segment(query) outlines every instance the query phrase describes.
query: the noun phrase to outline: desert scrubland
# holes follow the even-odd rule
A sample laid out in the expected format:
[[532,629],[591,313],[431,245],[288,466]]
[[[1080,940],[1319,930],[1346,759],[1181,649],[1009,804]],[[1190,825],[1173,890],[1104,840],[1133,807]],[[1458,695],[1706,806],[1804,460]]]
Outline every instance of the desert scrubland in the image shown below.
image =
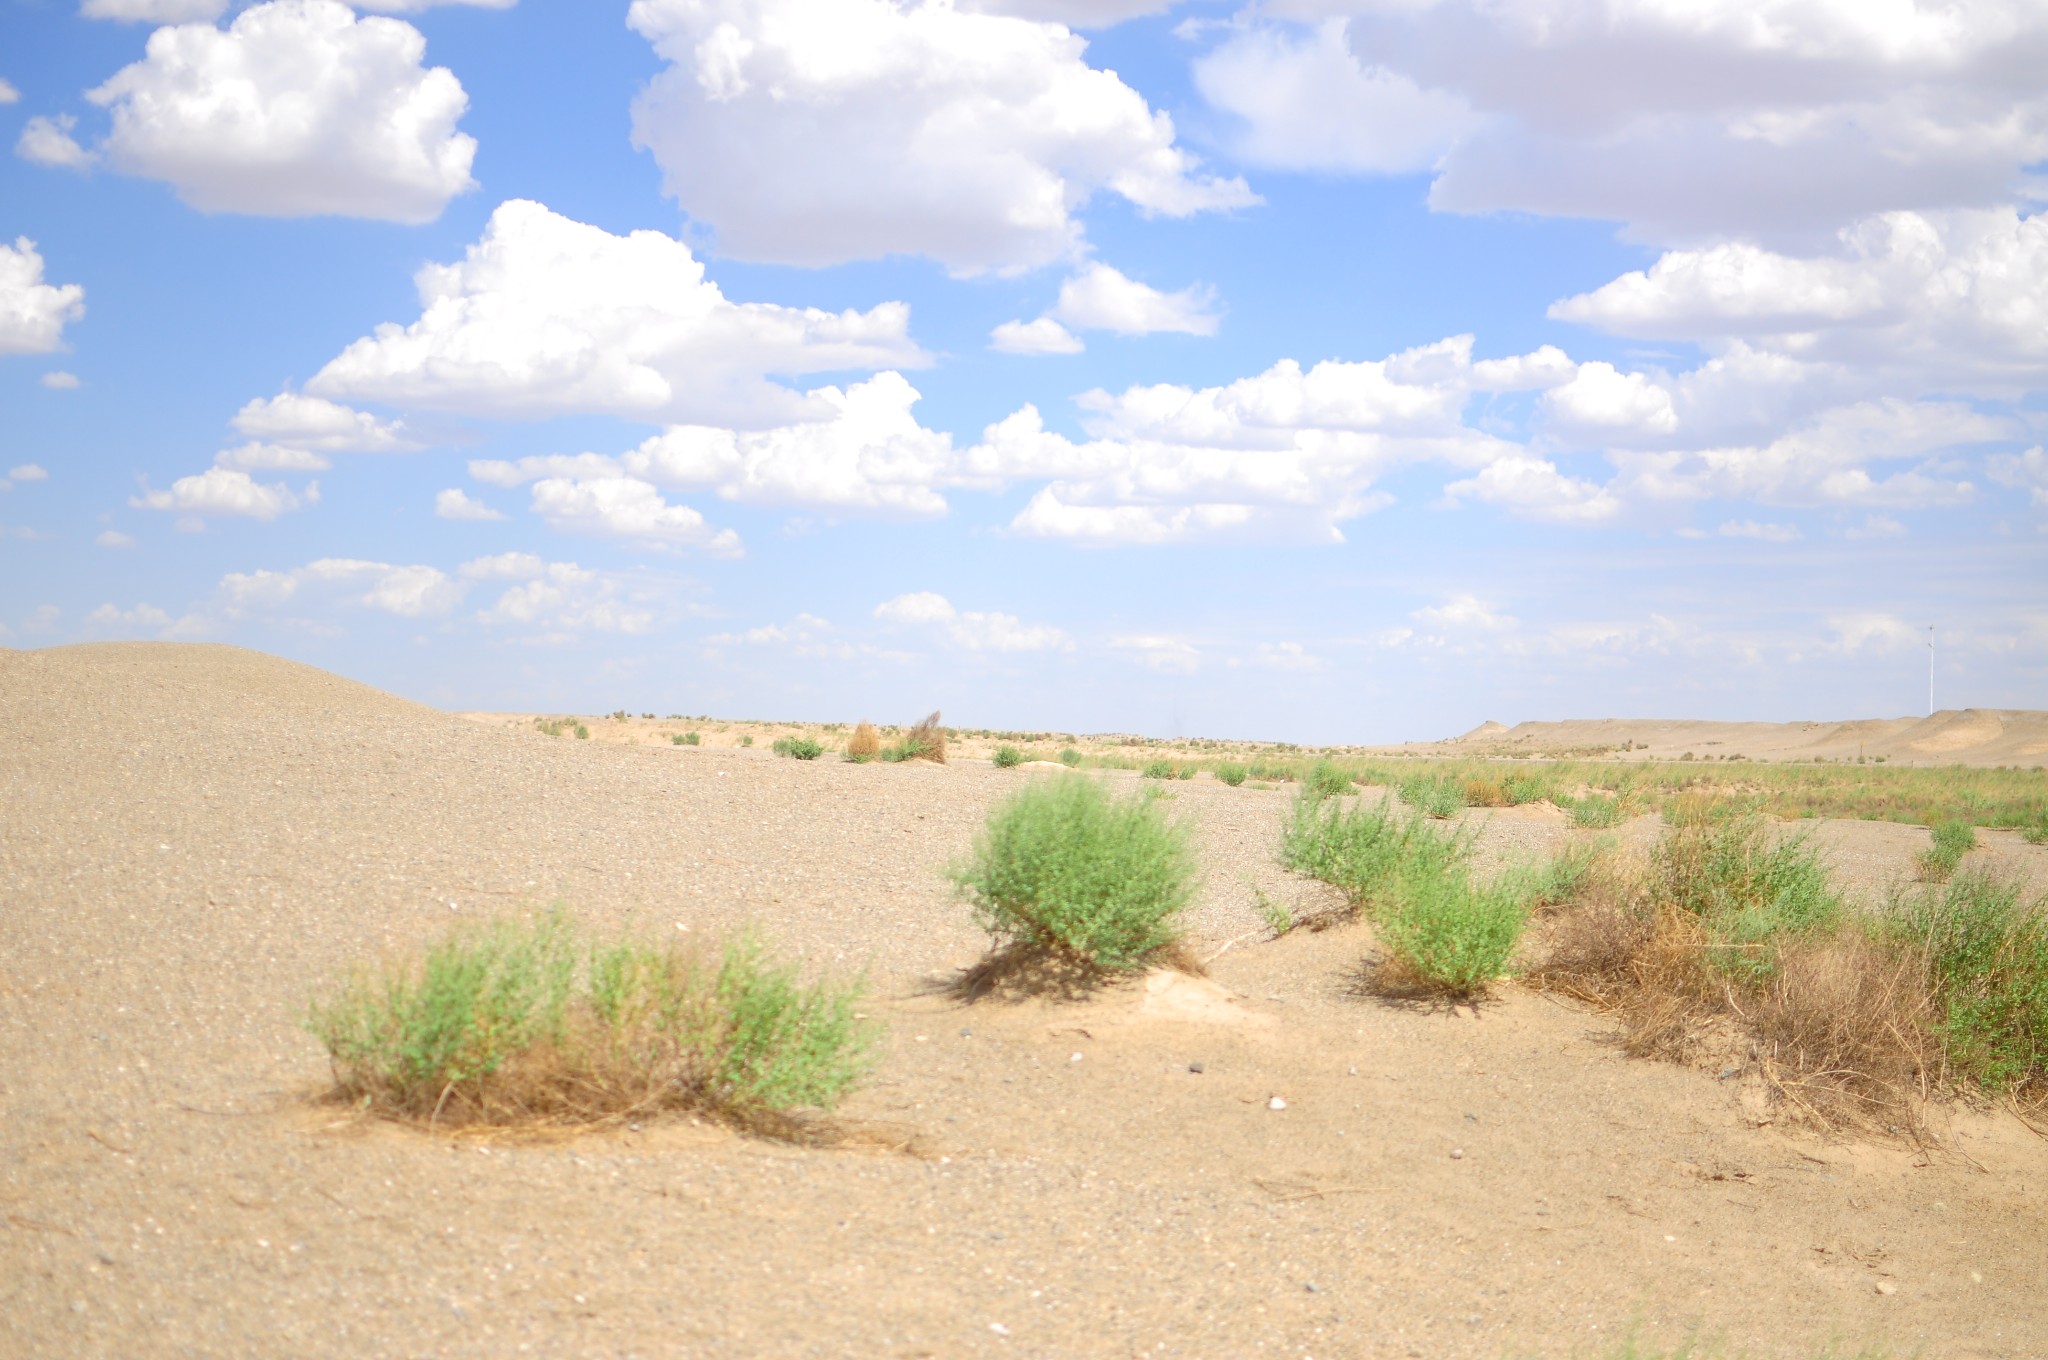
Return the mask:
[[[1374,989],[1386,918],[1278,858],[1322,752],[955,733],[952,762],[841,759],[846,732],[683,719],[445,715],[282,660],[220,646],[106,645],[0,655],[0,1354],[30,1356],[1602,1356],[1663,1353],[1695,1334],[1738,1354],[2048,1355],[2048,1149],[2032,1088],[1940,1079],[1917,1105],[1820,1120],[1733,1029],[1674,1062],[1629,1056],[1624,1014],[1524,976],[1451,997]],[[365,961],[404,959],[464,922],[539,917],[562,905],[592,934],[681,942],[752,928],[805,968],[865,977],[876,1067],[836,1108],[835,1136],[770,1138],[701,1112],[522,1130],[394,1120],[332,1100],[330,1056],[302,1023],[315,1001]],[[1931,877],[1989,875],[2032,902],[2048,887],[2048,847],[2026,840],[2045,797],[2034,714],[1974,714],[1925,730],[1843,737],[1796,771],[1784,750],[1707,748],[1711,733],[1483,733],[1440,749],[1346,753],[1326,807],[1372,808],[1384,784],[1466,832],[1480,878],[1574,854],[1651,854],[1701,797],[1750,800],[1756,815],[1856,807],[1884,820],[1815,816],[1800,822],[1850,912],[1878,912]],[[953,986],[989,944],[949,879],[1002,799],[1033,783],[1081,778],[1166,795],[1153,804],[1190,835],[1201,882],[1184,920],[1190,976],[1152,970],[1066,1001],[1001,993],[967,1004]],[[1973,822],[1975,843],[1934,872],[1920,807]],[[1976,772],[1895,764],[1982,749]],[[779,759],[772,743],[816,731],[819,759]],[[1942,753],[1898,754],[1945,731],[1976,735]]]

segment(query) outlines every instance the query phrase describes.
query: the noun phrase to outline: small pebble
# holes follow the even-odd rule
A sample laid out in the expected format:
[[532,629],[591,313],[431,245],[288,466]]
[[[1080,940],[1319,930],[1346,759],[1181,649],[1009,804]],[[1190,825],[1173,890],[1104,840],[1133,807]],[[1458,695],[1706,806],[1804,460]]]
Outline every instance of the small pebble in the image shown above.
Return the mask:
[[1465,1154],[1461,1148],[1454,1148],[1449,1154],[1452,1160],[1458,1160],[1463,1159]]
[[1320,1292],[1318,1287],[1314,1282],[1309,1282],[1304,1284],[1305,1291],[1312,1294]]
[[1268,1108],[1275,1111],[1287,1109],[1287,1103],[1281,1096],[1275,1095],[1268,1100]]
[[989,1324],[990,1331],[999,1336],[1006,1336],[1010,1335],[1009,1329],[1005,1325],[998,1322],[993,1322]]
[[1070,1062],[1079,1062],[1083,1060],[1083,1054],[1079,1052],[1073,1052],[1070,1057]]
[[1888,1296],[1896,1293],[1897,1287],[1894,1282],[1887,1280],[1878,1280],[1875,1285],[1875,1291],[1880,1295]]
[[1200,1061],[1195,1061],[1188,1064],[1187,1069],[1190,1073],[1198,1075],[1204,1073],[1204,1064]]

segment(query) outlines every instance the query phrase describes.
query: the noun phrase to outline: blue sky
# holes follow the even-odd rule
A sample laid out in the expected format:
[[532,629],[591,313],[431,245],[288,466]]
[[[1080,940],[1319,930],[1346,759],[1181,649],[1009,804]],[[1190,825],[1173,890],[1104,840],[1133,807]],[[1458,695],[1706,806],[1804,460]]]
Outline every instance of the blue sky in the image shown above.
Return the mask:
[[1927,623],[1939,624],[1938,703],[2038,707],[2048,701],[2048,327],[2048,17],[2037,5],[1613,0],[1290,0],[1250,5],[1138,0],[640,0],[634,4],[149,0],[0,0],[0,606],[0,646],[150,637],[225,641],[289,655],[439,705],[904,720],[941,706],[954,723],[1340,742],[1442,737],[1488,719],[1645,715],[1782,720],[1913,713],[1924,703]]

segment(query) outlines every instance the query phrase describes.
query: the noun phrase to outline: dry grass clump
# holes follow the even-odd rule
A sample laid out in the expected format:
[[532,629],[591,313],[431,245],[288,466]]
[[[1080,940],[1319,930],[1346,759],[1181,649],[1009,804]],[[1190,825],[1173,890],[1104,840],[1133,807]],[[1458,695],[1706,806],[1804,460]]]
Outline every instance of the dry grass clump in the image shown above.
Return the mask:
[[845,750],[847,757],[856,760],[872,759],[880,753],[882,745],[877,729],[866,720],[861,720],[848,740]]
[[918,759],[940,764],[946,763],[946,733],[941,725],[941,714],[935,711],[909,729],[900,745],[901,759]]
[[506,921],[462,927],[418,955],[356,972],[310,1009],[306,1024],[331,1055],[336,1097],[390,1118],[427,1123],[508,1127],[592,1124],[680,1111],[704,1114],[760,1132],[796,1136],[866,1074],[874,1029],[856,1012],[860,983],[804,979],[795,965],[774,960],[756,937],[744,933],[717,945],[592,940],[559,913],[529,924]]
[[1598,867],[1542,926],[1543,945],[1528,975],[1541,986],[1585,1000],[1619,1019],[1627,1052],[1639,1056],[1730,1065],[1756,1072],[1783,1106],[1818,1126],[1924,1131],[1922,1112],[1935,1094],[1961,1086],[2033,1104],[2048,1103],[2048,916],[2011,881],[1966,871],[1946,885],[1897,890],[1886,909],[1874,915],[1850,914],[1827,883],[1825,870],[1808,844],[1749,817],[1680,808],[1676,823],[1642,864]]

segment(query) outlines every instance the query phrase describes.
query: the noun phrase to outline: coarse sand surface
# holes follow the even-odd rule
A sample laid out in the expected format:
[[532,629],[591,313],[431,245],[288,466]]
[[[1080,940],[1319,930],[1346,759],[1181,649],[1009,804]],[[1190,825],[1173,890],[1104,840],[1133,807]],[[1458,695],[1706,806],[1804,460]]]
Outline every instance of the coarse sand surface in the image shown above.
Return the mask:
[[[127,643],[0,655],[0,1357],[334,1357],[1598,1356],[1633,1329],[1667,1343],[1694,1328],[1761,1357],[1872,1343],[1943,1359],[2048,1356],[2048,1144],[2005,1111],[1951,1110],[1942,1149],[1827,1139],[1773,1121],[1743,1079],[1623,1058],[1602,1019],[1511,986],[1480,1008],[1429,1012],[1363,999],[1354,987],[1367,927],[1262,938],[1255,894],[1304,910],[1327,899],[1272,864],[1288,794],[1178,781],[1170,808],[1195,824],[1208,878],[1191,924],[1212,964],[1207,983],[1160,976],[1078,1004],[955,1004],[931,988],[985,945],[942,877],[1003,791],[1064,772],[778,760],[765,752],[613,746],[464,721],[295,664],[227,647]],[[353,964],[430,939],[455,920],[562,903],[599,930],[715,932],[749,922],[816,965],[866,969],[886,1033],[878,1075],[845,1109],[898,1145],[800,1149],[678,1119],[566,1139],[432,1135],[317,1103],[327,1063],[299,1022],[307,999]],[[1829,822],[1816,831],[1846,882],[1865,897],[1906,872],[1924,829]],[[1575,835],[1547,808],[1478,815],[1485,855],[1544,852]],[[1978,855],[2048,883],[2048,851],[1997,832]]]

